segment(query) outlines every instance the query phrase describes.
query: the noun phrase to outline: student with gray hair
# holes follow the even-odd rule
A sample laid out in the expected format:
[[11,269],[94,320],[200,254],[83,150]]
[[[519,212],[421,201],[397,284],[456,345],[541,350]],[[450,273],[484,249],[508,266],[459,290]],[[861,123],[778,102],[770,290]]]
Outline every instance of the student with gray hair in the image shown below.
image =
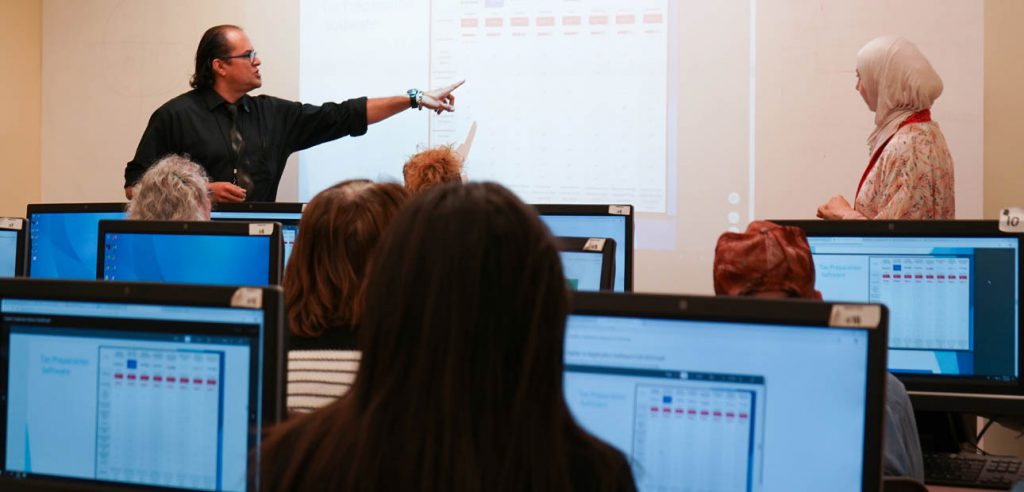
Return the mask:
[[162,158],[146,171],[134,188],[133,197],[126,210],[127,220],[158,220],[203,221],[210,219],[211,201],[208,192],[208,178],[202,167],[184,156],[172,154]]

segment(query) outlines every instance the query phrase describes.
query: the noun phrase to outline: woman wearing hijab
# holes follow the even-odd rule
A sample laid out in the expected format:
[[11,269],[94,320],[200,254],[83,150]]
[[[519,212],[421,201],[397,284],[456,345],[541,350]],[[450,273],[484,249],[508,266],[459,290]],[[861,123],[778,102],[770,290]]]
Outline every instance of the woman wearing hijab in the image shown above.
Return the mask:
[[870,110],[875,112],[875,128],[868,139],[870,161],[860,180],[853,206],[839,194],[818,208],[817,216],[826,219],[953,219],[955,214],[954,183],[952,159],[945,140],[937,124],[931,120],[930,108],[943,90],[942,81],[923,54],[910,42],[902,38],[887,36],[873,39],[858,52],[856,87]]

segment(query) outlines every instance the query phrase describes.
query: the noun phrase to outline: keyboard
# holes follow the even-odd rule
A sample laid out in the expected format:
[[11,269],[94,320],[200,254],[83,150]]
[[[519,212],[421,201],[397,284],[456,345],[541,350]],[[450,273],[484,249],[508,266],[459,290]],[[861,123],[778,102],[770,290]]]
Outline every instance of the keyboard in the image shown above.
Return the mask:
[[965,452],[957,454],[951,454],[929,453],[924,455],[925,475],[925,483],[933,485],[956,486],[991,489],[1008,490],[1015,483],[1024,479],[1024,464],[1020,458],[1009,456],[987,456]]

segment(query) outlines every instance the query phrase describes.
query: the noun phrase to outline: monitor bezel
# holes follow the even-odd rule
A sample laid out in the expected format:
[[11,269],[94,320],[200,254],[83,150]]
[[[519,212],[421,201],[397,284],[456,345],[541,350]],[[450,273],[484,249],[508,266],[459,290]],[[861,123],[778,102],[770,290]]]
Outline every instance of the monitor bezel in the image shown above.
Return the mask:
[[877,492],[881,490],[882,466],[882,432],[886,383],[887,331],[888,311],[884,305],[876,305],[881,311],[880,321],[876,327],[855,328],[830,325],[835,306],[866,306],[861,303],[833,303],[801,299],[766,299],[726,296],[716,297],[626,293],[574,292],[572,314],[617,317],[636,317],[677,320],[728,322],[843,330],[862,330],[868,334],[868,356],[866,372],[864,452],[861,489],[866,492]]
[[1009,237],[1018,239],[1017,277],[1018,285],[1017,367],[1020,372],[1016,385],[972,378],[960,380],[950,376],[919,376],[902,373],[893,373],[905,385],[916,410],[959,412],[979,414],[1024,415],[1024,336],[1020,311],[1021,283],[1024,278],[1024,235],[1000,231],[998,220],[937,220],[915,221],[903,220],[895,221],[873,220],[826,221],[818,220],[774,220],[776,224],[800,227],[808,237],[857,237],[861,236],[882,237]]
[[239,213],[302,213],[305,206],[304,202],[219,202],[214,204],[212,212]]
[[[57,213],[101,213],[126,212],[127,202],[97,202],[95,203],[44,203],[28,204],[26,208],[26,218],[28,222],[27,226],[30,227],[35,214]],[[26,250],[24,264],[24,277],[32,277],[31,267],[31,263],[28,252],[31,251],[31,234],[26,233]]]
[[[263,330],[262,420],[259,424],[260,428],[282,422],[286,419],[285,394],[285,350],[287,346],[287,332],[284,327],[284,305],[282,289],[278,286],[246,287],[250,292],[259,290],[258,307],[251,304],[238,305],[233,302],[238,287],[191,285],[185,290],[174,284],[116,282],[18,278],[14,279],[0,279],[0,299],[21,299],[124,304],[139,304],[260,309],[263,313]],[[43,475],[30,475],[15,477],[0,474],[0,485],[35,490],[175,490],[168,487],[146,486]],[[7,355],[0,358],[0,385],[5,393],[8,375]],[[6,430],[6,403],[0,407],[0,442],[5,442]],[[6,350],[9,340],[0,340],[0,350]],[[6,456],[6,449],[0,449],[0,456]],[[250,461],[251,466],[258,466],[258,460]],[[260,433],[262,429],[251,429],[255,433]],[[0,471],[5,463],[0,460]],[[255,490],[251,483],[248,489]]]
[[[0,230],[16,231],[16,239],[15,266],[14,277],[21,277],[26,276],[28,243],[27,245],[29,223],[26,218],[16,217],[0,217]],[[21,228],[6,227],[6,220],[21,220]]]
[[[601,256],[601,270],[599,284],[599,290],[604,291],[612,291],[614,288],[615,274],[615,259],[616,243],[613,238],[600,238],[556,236],[556,240],[560,251],[581,253]],[[587,245],[593,239],[604,239],[600,244],[600,249],[587,249]]]
[[[630,292],[634,291],[634,247],[635,209],[632,205],[626,204],[532,204],[540,216],[553,215],[570,216],[574,215],[585,216],[603,216],[626,217],[625,244],[617,244],[616,248],[624,248],[625,263],[624,268],[624,292]],[[612,209],[628,213],[612,213]]]
[[99,234],[97,244],[97,255],[96,276],[97,280],[104,280],[104,268],[106,235],[111,233],[122,234],[190,235],[227,236],[251,236],[249,226],[253,224],[268,224],[273,227],[270,236],[270,261],[268,265],[268,285],[280,285],[283,274],[283,247],[282,224],[278,221],[145,221],[123,220],[101,220],[99,224]]

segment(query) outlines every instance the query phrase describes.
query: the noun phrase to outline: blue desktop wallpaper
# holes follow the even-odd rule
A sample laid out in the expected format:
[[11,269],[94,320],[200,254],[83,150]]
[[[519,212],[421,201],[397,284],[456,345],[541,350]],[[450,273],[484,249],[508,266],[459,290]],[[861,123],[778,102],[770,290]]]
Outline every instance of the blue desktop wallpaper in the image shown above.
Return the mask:
[[124,212],[82,213],[73,213],[37,213],[32,215],[30,225],[29,275],[34,278],[81,279],[96,279],[98,236],[99,220],[119,220],[124,218]]
[[213,236],[209,235],[108,233],[105,243],[105,255],[103,267],[104,278],[108,280],[227,285],[268,285],[270,281],[270,258],[271,236]]

